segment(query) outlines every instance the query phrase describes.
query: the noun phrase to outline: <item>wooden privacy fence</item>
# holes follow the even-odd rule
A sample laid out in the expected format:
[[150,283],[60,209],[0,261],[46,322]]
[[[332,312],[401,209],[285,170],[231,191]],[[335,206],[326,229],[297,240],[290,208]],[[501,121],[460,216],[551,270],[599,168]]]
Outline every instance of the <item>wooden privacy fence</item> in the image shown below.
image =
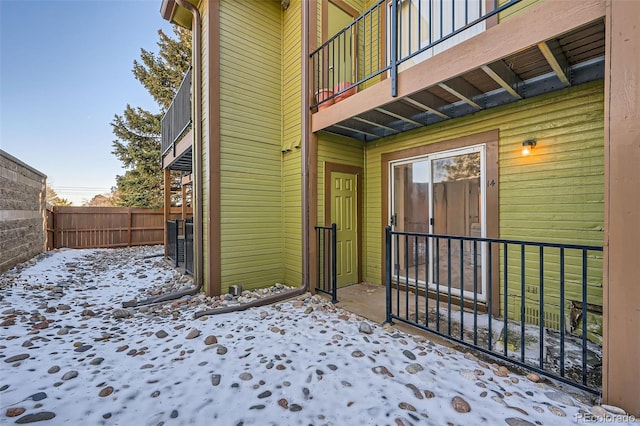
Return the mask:
[[[103,248],[163,244],[165,223],[164,214],[162,208],[157,210],[141,208],[111,207],[69,207],[56,206],[47,211],[47,250],[63,247],[74,248]],[[180,218],[183,210],[179,207],[171,208],[170,219]]]

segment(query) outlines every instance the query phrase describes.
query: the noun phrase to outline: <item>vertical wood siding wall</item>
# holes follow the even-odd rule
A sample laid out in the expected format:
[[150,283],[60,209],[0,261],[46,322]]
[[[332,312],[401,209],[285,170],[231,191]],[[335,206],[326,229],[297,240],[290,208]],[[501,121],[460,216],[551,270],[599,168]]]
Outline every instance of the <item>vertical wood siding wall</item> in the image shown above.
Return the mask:
[[242,284],[247,288],[263,287],[283,280],[282,241],[281,149],[282,139],[282,105],[281,98],[282,70],[281,61],[282,13],[279,2],[267,1],[250,2],[222,1],[220,7],[220,122],[221,144],[220,148],[222,292],[233,284]]

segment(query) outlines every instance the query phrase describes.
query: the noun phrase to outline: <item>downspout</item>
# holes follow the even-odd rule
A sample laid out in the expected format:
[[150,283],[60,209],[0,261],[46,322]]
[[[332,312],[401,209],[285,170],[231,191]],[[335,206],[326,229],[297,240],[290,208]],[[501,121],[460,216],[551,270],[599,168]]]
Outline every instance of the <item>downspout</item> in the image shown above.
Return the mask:
[[202,59],[200,53],[201,47],[201,17],[197,8],[184,0],[174,0],[178,5],[190,11],[193,16],[192,28],[193,88],[194,115],[193,126],[194,130],[193,165],[194,170],[193,183],[196,192],[193,198],[193,208],[195,216],[194,223],[194,280],[196,285],[194,288],[166,294],[138,302],[124,302],[123,307],[133,307],[154,304],[174,300],[189,295],[193,295],[200,292],[204,286],[203,267],[203,213],[200,205],[203,196],[202,179]]
[[308,0],[302,0],[302,65],[302,104],[301,108],[302,120],[301,131],[302,135],[301,152],[302,206],[302,286],[292,290],[245,304],[196,312],[193,317],[197,318],[233,312],[271,304],[301,295],[307,292],[309,288],[309,196],[308,147],[309,143],[310,115],[309,78],[308,68],[309,64],[309,4]]

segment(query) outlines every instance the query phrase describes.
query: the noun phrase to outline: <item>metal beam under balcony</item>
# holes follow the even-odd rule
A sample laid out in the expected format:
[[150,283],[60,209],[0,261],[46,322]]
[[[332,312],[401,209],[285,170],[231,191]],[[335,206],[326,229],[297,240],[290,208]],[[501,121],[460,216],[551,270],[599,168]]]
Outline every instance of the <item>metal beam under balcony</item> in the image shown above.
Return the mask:
[[[354,84],[334,86],[332,96],[323,95],[312,108],[312,131],[331,133],[366,142],[535,96],[604,77],[605,41],[605,0],[585,0],[580,2],[565,2],[547,1],[513,14],[509,18],[436,53],[417,43],[412,50],[406,36],[386,37],[376,42],[374,33],[366,37],[366,23],[379,18],[387,28],[393,28],[392,22],[384,24],[388,3],[380,2],[380,8],[373,7],[314,52],[311,58],[315,91],[332,84],[335,74],[342,80],[352,80]],[[398,62],[395,68],[399,70],[396,79],[392,78],[392,67],[378,59],[388,47],[379,48],[388,38],[397,40]],[[334,50],[342,52],[339,57],[345,59],[345,43],[341,38],[358,33],[359,37],[349,36],[349,43],[364,43],[351,49],[351,59],[356,65],[342,71],[332,55]],[[407,13],[407,4],[415,5],[429,2],[397,2],[397,23],[406,22],[401,13]],[[486,14],[460,28],[464,31],[490,15]],[[518,2],[513,0],[503,4],[502,11]],[[431,49],[439,43],[431,41],[426,47]],[[330,65],[331,76],[321,70]],[[376,49],[365,43],[377,43]],[[468,5],[474,0],[465,0]]]

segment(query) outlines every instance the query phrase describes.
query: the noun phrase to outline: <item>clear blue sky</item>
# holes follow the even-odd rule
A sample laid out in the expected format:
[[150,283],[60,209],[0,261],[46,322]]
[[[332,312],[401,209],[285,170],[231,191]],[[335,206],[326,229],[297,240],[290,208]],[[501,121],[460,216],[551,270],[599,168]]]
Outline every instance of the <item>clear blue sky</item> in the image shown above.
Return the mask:
[[118,159],[111,153],[114,136],[110,124],[115,114],[122,114],[127,103],[157,112],[158,108],[151,97],[131,73],[133,61],[140,58],[140,48],[157,52],[158,28],[173,36],[172,26],[162,19],[159,12],[162,0],[0,0],[0,148],[47,175],[49,183],[59,195],[78,205],[97,194],[107,192],[115,183],[115,176],[124,172]]

